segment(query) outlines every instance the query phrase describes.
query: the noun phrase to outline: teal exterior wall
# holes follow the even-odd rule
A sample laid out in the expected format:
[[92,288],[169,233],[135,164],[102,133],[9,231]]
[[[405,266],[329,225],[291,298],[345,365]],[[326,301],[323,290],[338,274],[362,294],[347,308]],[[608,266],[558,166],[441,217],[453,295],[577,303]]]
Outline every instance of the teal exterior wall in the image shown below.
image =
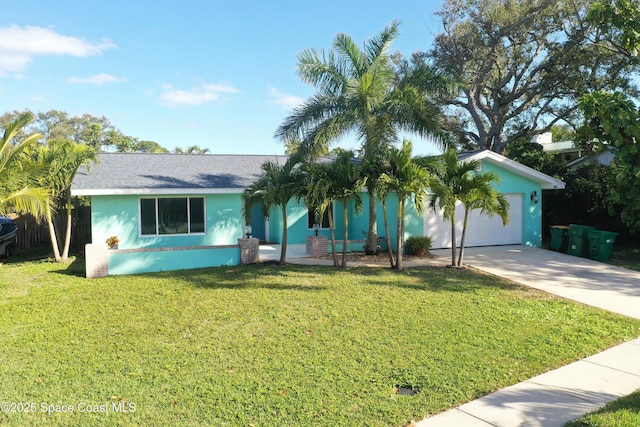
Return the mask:
[[[307,236],[314,236],[314,231],[308,227],[308,211],[303,202],[290,201],[287,207],[288,235],[287,240],[288,244],[305,244]],[[368,224],[368,207],[369,203],[367,193],[362,193],[364,209],[356,215],[355,202],[351,200],[348,204],[348,236],[349,240],[363,240],[367,238]],[[417,213],[413,200],[407,200],[405,208],[405,239],[411,236],[422,236],[424,227],[422,216]],[[392,194],[387,198],[387,208],[389,227],[392,249],[396,250],[398,208],[397,197]],[[280,208],[271,208],[269,222],[269,240],[274,243],[282,244],[282,214]],[[338,241],[343,239],[344,225],[344,211],[341,202],[334,202],[334,219],[335,237]],[[382,204],[377,200],[377,228],[379,237],[386,237]],[[359,251],[363,249],[363,242],[349,243],[349,251]],[[319,229],[318,234],[325,236],[330,240],[330,229]],[[386,243],[381,243],[382,249],[386,249]],[[342,251],[342,245],[338,245],[338,250]]]
[[[92,223],[92,243],[104,243],[109,236],[117,236],[120,241],[117,251],[110,251],[109,260],[109,274],[123,274],[238,264],[240,256],[236,240],[241,237],[243,231],[241,194],[215,194],[199,196],[205,198],[205,210],[206,226],[205,233],[199,234],[151,236],[140,236],[139,202],[140,196],[134,195],[96,196],[91,197]],[[171,197],[187,197],[173,194]],[[149,194],[143,197],[154,197]],[[188,197],[199,197],[196,194]],[[166,250],[174,247],[177,250]]]
[[174,250],[131,252],[126,250],[110,251],[108,263],[109,275],[137,274],[141,273],[180,270],[228,265],[238,265],[240,261],[240,250],[234,246],[214,248],[185,250]]
[[[490,162],[482,161],[482,171],[487,172],[491,171],[497,174],[501,179],[501,183],[496,185],[496,189],[500,192],[505,194],[512,193],[510,194],[519,193],[523,195],[522,216],[522,244],[526,246],[540,247],[542,243],[542,232],[541,228],[542,210],[542,193],[540,184],[504,169]],[[536,203],[531,202],[530,195],[535,190],[539,196],[540,201]]]

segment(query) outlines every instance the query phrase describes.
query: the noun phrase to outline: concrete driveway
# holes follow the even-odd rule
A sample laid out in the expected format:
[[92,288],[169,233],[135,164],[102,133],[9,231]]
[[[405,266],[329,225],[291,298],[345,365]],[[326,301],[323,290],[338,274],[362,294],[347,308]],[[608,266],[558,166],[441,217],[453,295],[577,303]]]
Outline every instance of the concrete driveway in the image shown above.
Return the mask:
[[[489,273],[532,287],[579,302],[628,316],[640,319],[640,272],[630,270],[591,260],[542,249],[519,246],[500,246],[492,247],[466,248],[464,256],[464,263]],[[450,250],[431,250],[433,254],[450,259]]]

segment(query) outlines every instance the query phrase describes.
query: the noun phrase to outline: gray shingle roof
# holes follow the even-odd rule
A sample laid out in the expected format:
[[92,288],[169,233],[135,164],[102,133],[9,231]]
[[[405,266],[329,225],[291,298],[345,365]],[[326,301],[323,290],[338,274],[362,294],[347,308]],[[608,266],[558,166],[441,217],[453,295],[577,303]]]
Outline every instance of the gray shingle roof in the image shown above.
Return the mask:
[[72,184],[72,193],[76,195],[88,195],[120,193],[151,192],[189,190],[235,190],[240,191],[248,186],[260,176],[262,164],[267,161],[277,162],[284,165],[287,156],[265,155],[212,155],[101,153],[98,157],[98,162],[87,169],[83,167],[77,172]]

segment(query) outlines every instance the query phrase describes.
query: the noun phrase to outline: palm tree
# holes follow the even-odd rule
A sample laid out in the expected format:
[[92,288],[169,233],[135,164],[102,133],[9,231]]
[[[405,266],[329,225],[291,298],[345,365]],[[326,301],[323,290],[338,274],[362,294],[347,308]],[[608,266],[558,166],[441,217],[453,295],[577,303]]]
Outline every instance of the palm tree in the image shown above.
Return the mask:
[[[332,142],[354,131],[362,145],[364,159],[371,157],[381,147],[388,147],[397,140],[398,130],[414,132],[420,135],[435,134],[437,129],[438,108],[426,98],[427,94],[450,89],[449,81],[434,69],[424,65],[416,67],[405,73],[398,73],[389,56],[390,45],[398,34],[399,22],[394,21],[379,34],[366,42],[362,49],[346,34],[335,35],[333,49],[328,52],[306,49],[298,55],[298,73],[301,79],[317,88],[317,93],[292,112],[276,131],[276,135],[286,143],[300,139],[301,149],[309,158],[325,153]],[[368,180],[369,214],[369,227],[365,251],[369,253],[377,252],[377,230],[375,184],[379,176],[370,176]]]
[[210,152],[210,148],[202,148],[198,145],[191,145],[193,146],[188,146],[184,149],[180,147],[176,147],[173,152],[175,153],[173,154],[197,154],[201,155],[206,154]]
[[50,194],[48,190],[37,185],[37,180],[42,172],[42,168],[35,164],[25,155],[25,151],[33,145],[41,137],[41,133],[32,133],[23,138],[19,143],[11,142],[33,119],[33,114],[26,112],[18,115],[13,121],[6,125],[4,133],[0,142],[0,214],[6,214],[13,211],[30,213],[35,216],[40,218],[50,214]]
[[343,208],[343,247],[341,268],[347,268],[346,257],[348,249],[348,233],[349,219],[348,208],[350,200],[354,202],[354,208],[356,213],[362,212],[363,206],[361,192],[363,187],[359,169],[353,158],[353,152],[345,151],[339,153],[334,161],[330,163],[315,163],[311,165],[306,196],[308,205],[315,205],[317,210],[316,216],[321,219],[325,210],[329,209],[329,223],[333,249],[334,266],[337,266],[335,238],[333,216],[330,208],[335,201],[340,202]]
[[290,200],[300,194],[304,185],[301,172],[297,167],[300,159],[296,156],[291,156],[281,167],[279,164],[269,161],[262,164],[262,174],[259,179],[244,190],[242,198],[244,206],[243,211],[246,222],[250,221],[251,210],[254,205],[258,203],[262,203],[264,216],[268,218],[271,207],[280,207],[283,220],[283,232],[279,265],[286,265],[287,233],[288,231],[286,207]]
[[[505,197],[494,189],[491,183],[498,183],[499,179],[497,175],[491,172],[480,173],[476,171],[479,165],[477,161],[460,162],[457,153],[454,148],[449,148],[444,153],[442,161],[434,171],[434,178],[431,184],[430,206],[435,210],[438,205],[443,210],[443,217],[451,222],[452,256],[451,266],[462,266],[465,236],[470,212],[475,209],[481,209],[490,216],[497,214],[502,218],[504,223],[508,222],[508,212],[509,206]],[[465,210],[461,240],[460,256],[456,259],[456,226],[455,209],[458,202],[462,203]]]
[[420,213],[422,213],[427,199],[427,193],[430,183],[430,175],[427,169],[414,162],[411,157],[412,149],[412,143],[404,139],[402,149],[391,148],[390,157],[390,169],[379,177],[379,188],[381,188],[383,194],[396,193],[398,200],[397,243],[397,253],[395,266],[398,271],[403,269],[404,223],[405,204],[407,199],[413,197],[416,209]]
[[70,186],[76,173],[81,165],[86,165],[96,160],[96,153],[95,149],[85,144],[78,143],[65,139],[53,139],[39,149],[36,156],[42,164],[48,166],[48,173],[43,179],[44,185],[49,188],[54,198],[58,200],[66,214],[67,223],[62,254],[60,253],[56,230],[50,214],[47,219],[51,240],[56,261],[68,262],[71,237],[72,209]]
[[504,226],[508,225],[509,219],[509,204],[505,196],[497,191],[492,184],[501,182],[498,175],[492,172],[486,172],[473,174],[469,179],[464,181],[460,199],[464,207],[464,214],[463,227],[460,245],[460,250],[457,265],[460,268],[463,264],[463,257],[465,245],[465,239],[468,223],[469,214],[472,210],[481,209],[481,212],[491,217],[497,214],[501,217]]

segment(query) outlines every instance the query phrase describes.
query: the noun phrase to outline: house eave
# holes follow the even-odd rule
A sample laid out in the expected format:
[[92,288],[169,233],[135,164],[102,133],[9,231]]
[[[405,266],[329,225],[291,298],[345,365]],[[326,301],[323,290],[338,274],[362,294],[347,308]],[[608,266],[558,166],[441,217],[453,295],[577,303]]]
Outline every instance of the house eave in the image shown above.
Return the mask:
[[540,184],[542,189],[565,189],[565,183],[562,181],[543,173],[514,161],[503,156],[488,150],[484,150],[466,158],[462,161],[466,162],[475,160],[480,161],[487,160],[495,163],[508,170],[517,174],[528,178]]
[[104,196],[127,195],[191,195],[196,194],[200,195],[219,194],[240,194],[245,190],[242,188],[142,188],[120,189],[113,189],[109,188],[101,189],[72,189],[70,193],[74,196]]

